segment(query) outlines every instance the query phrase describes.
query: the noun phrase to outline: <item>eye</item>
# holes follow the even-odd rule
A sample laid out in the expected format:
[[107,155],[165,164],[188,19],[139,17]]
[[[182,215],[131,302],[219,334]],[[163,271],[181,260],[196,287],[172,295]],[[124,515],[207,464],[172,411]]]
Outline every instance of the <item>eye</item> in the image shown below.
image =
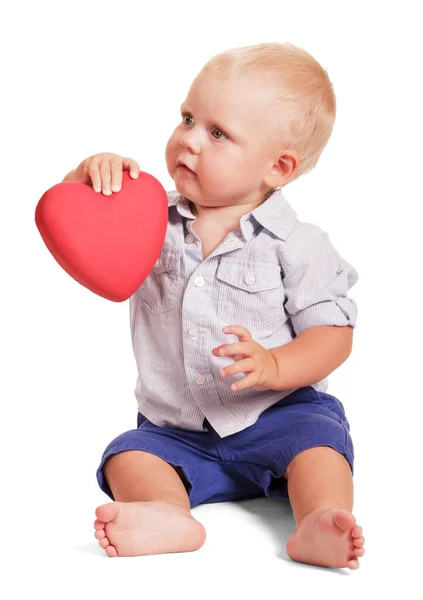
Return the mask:
[[[185,125],[191,125],[193,121],[193,116],[188,113],[183,113],[182,116],[182,120]],[[188,119],[189,121],[185,120]]]
[[[189,113],[182,113],[182,122],[183,124],[188,126],[193,125],[194,121],[193,116]],[[219,140],[223,138],[221,137],[227,138],[226,134],[220,129],[218,127],[214,127],[212,131],[212,135],[213,135],[214,139]],[[213,134],[214,133],[218,134],[215,137]]]
[[220,133],[219,134],[215,139],[222,139],[222,137],[223,135],[226,139],[227,137],[223,132],[223,131],[216,127],[215,127],[213,131],[216,132]]

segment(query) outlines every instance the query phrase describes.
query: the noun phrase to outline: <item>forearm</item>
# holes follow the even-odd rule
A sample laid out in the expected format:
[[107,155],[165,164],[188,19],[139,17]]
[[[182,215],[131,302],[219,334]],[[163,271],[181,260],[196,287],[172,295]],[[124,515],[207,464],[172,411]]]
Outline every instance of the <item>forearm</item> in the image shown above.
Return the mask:
[[302,331],[292,342],[269,350],[276,362],[278,375],[275,384],[272,389],[284,390],[307,386],[322,380],[339,367],[350,355],[352,348],[353,327],[348,326],[319,326]]

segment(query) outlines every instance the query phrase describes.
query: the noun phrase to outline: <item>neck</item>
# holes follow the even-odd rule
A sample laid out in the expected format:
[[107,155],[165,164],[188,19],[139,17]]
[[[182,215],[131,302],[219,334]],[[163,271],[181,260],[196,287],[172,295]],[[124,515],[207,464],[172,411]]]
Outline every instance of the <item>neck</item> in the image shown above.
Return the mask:
[[204,206],[191,202],[189,203],[191,211],[196,218],[213,222],[226,223],[234,226],[235,227],[239,227],[241,217],[244,215],[249,213],[263,202],[263,199],[258,201],[226,206]]

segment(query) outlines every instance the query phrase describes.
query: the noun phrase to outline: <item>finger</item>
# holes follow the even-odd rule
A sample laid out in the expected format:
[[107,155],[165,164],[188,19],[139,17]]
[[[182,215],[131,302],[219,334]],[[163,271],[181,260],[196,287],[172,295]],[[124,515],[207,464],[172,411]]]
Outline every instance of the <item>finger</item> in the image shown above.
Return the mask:
[[223,346],[225,345],[221,345],[212,349],[212,354],[215,356],[219,356],[220,349],[225,347]]
[[251,358],[247,358],[234,363],[231,365],[220,370],[220,376],[225,377],[232,375],[240,373],[247,373],[255,371],[256,367],[255,361]]
[[252,337],[250,332],[249,331],[249,330],[244,327],[236,325],[230,325],[232,326],[227,326],[222,329],[224,333],[237,335],[240,341],[245,342],[252,341]]
[[140,168],[138,163],[134,160],[129,158],[123,158],[123,163],[122,161],[123,169],[124,170],[129,170],[130,172],[130,176],[135,179],[137,178],[140,172]]
[[99,192],[101,191],[101,178],[99,170],[98,164],[94,164],[96,165],[93,165],[88,173],[91,179],[92,184],[94,191]]
[[121,157],[115,159],[111,159],[110,163],[111,165],[111,189],[114,193],[120,191],[122,183],[122,177],[123,163]]
[[[226,354],[226,350],[230,348],[231,348],[232,345],[230,344],[222,344],[212,350],[212,354],[215,356],[223,356]],[[237,343],[237,344],[241,342],[236,342],[233,344]]]
[[219,356],[233,356],[237,354],[244,354],[251,355],[254,347],[252,343],[248,342],[239,342],[231,344],[227,344],[220,346],[216,355]]
[[238,391],[250,387],[255,386],[258,382],[258,378],[255,372],[254,372],[236,382],[231,385],[231,389],[234,391]]
[[103,194],[107,195],[111,195],[110,184],[110,177],[111,179],[110,168],[111,170],[109,159],[105,159],[100,163],[99,168],[101,180],[101,185]]

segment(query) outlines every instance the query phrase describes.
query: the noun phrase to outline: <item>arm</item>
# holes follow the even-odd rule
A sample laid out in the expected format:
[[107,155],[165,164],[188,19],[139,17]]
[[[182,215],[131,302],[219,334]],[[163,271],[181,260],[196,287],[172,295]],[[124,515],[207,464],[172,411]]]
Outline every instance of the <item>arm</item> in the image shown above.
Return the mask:
[[351,353],[353,333],[357,317],[357,305],[348,295],[348,291],[357,281],[358,275],[354,267],[342,259],[331,243],[328,234],[318,228],[313,228],[310,233],[310,238],[298,253],[290,267],[285,270],[283,282],[286,297],[285,310],[290,317],[295,336],[294,340],[281,347],[271,350],[280,374],[279,380],[283,382],[283,377],[287,378],[284,388],[289,389],[311,384],[322,380],[341,365]]
[[322,380],[346,361],[352,350],[353,328],[349,326],[316,326],[301,332],[292,342],[269,350],[276,363],[277,371],[277,379],[272,389],[286,390],[310,385]]
[[343,363],[351,353],[353,331],[357,317],[357,307],[355,301],[348,297],[347,292],[357,281],[358,275],[355,269],[338,254],[331,244],[328,235],[317,228],[311,231],[312,238],[303,245],[289,268],[284,268],[283,284],[286,300],[284,304],[285,310],[291,321],[294,339],[286,344],[275,348],[267,349],[252,340],[251,333],[240,325],[225,327],[223,332],[238,335],[239,343],[220,346],[212,350],[215,356],[234,356],[234,364],[224,368],[219,372],[224,377],[242,372],[246,374],[245,378],[232,384],[232,390],[240,390],[252,386],[258,389],[290,390],[316,383],[322,380]]

